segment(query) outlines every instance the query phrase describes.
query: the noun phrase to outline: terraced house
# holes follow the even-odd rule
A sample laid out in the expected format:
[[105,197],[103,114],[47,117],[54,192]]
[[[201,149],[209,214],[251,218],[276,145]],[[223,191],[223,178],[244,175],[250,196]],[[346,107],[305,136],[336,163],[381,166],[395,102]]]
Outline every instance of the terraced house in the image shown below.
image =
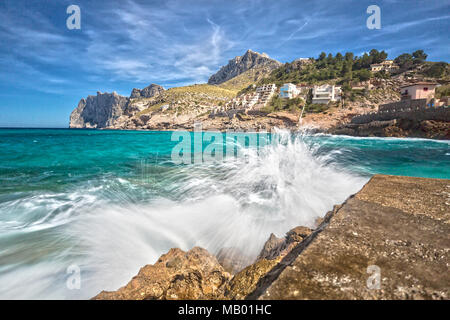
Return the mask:
[[315,104],[327,104],[330,102],[340,101],[342,92],[341,87],[333,85],[325,84],[324,85],[318,86],[314,86],[313,91],[312,103]]
[[297,87],[297,86],[291,83],[285,83],[280,89],[279,97],[282,98],[286,98],[290,99],[295,97],[299,95],[300,91]]

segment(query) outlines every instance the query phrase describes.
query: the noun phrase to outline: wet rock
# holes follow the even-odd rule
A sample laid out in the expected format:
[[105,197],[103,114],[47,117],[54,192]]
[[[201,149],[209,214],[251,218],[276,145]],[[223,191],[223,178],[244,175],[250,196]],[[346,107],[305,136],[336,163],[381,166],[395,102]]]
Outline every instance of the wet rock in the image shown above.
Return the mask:
[[[337,207],[328,223],[311,234],[313,240],[305,247],[304,242],[294,249],[290,257],[276,266],[277,270],[263,285],[258,285],[250,298],[269,299],[448,299],[450,290],[450,276],[448,272],[450,240],[450,223],[449,196],[450,184],[448,180],[375,175],[355,196],[349,198],[341,207]],[[368,279],[378,267],[380,272],[380,287],[368,287]],[[375,269],[367,268],[376,265]]]
[[269,260],[271,257],[274,258],[279,255],[279,248],[285,243],[285,239],[276,237],[273,233],[269,236],[269,238],[265,243],[262,250],[258,256],[257,260],[268,258]]
[[[450,240],[450,184],[448,180],[375,175],[356,195],[350,197],[341,205],[337,205],[320,220],[315,230],[300,226],[289,231],[283,239],[272,234],[264,246],[257,260],[240,271],[232,278],[219,263],[216,258],[203,249],[195,248],[187,252],[173,248],[153,265],[147,265],[125,286],[114,292],[102,292],[93,299],[449,299],[450,277],[448,272]],[[237,269],[233,258],[242,259],[242,254],[234,248],[225,248],[218,253],[221,263],[232,271]],[[369,288],[368,281],[374,270],[370,266],[380,269],[380,288]]]
[[226,287],[225,298],[233,300],[240,300],[245,298],[249,294],[256,289],[257,285],[262,278],[280,262],[281,257],[269,260],[267,259],[261,259],[257,261],[251,265],[247,267],[234,276]]
[[257,258],[257,260],[264,259],[270,260],[285,256],[287,254],[298,244],[304,240],[307,236],[311,234],[312,230],[309,228],[303,226],[299,226],[287,232],[285,238],[279,239],[272,233],[269,238],[264,245],[264,246]]
[[103,291],[92,299],[98,300],[138,300],[149,299],[153,300],[180,299],[215,299],[222,298],[226,285],[231,277],[218,262],[216,258],[203,248],[195,247],[187,252],[177,249],[172,249],[166,254],[162,255],[154,265],[150,265],[144,266],[134,278],[126,285],[116,291],[109,292]]
[[221,248],[216,255],[218,261],[228,273],[234,274],[238,272],[253,262],[249,257],[243,254],[239,249],[235,248]]

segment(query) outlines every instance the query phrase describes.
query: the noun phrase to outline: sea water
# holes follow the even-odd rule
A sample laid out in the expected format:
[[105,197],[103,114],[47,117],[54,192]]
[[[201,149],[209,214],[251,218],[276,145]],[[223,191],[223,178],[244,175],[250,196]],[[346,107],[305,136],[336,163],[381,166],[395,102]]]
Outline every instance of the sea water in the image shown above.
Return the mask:
[[[172,139],[172,132],[47,129],[0,129],[0,298],[31,298],[82,299],[91,297],[103,290],[115,290],[124,285],[146,264],[154,263],[160,255],[175,247],[186,250],[199,245],[216,254],[223,247],[234,247],[251,257],[255,257],[271,232],[281,237],[291,228],[300,225],[313,226],[315,220],[359,190],[374,173],[450,179],[450,146],[448,141],[384,138],[361,138],[278,131],[282,138],[264,146],[245,148],[244,156],[226,157],[218,162],[174,164],[171,153],[179,141]],[[80,271],[80,289],[74,288],[67,284],[74,268]]]

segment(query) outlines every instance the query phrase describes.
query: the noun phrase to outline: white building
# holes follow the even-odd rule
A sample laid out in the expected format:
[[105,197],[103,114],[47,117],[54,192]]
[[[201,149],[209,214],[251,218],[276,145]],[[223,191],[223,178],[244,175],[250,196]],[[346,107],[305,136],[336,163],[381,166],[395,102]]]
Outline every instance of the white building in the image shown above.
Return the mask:
[[256,92],[259,93],[271,93],[275,92],[276,88],[276,85],[274,84],[266,84],[262,86],[256,88]]
[[297,89],[297,86],[291,83],[285,83],[280,89],[279,97],[282,98],[286,98],[290,99],[296,97],[300,92],[301,91]]
[[256,94],[259,95],[258,104],[260,104],[263,106],[265,106],[275,92],[277,88],[275,84],[267,84],[256,88]]
[[312,103],[315,104],[326,104],[330,102],[331,101],[339,101],[341,98],[341,94],[342,92],[341,87],[338,87],[334,85],[330,85],[326,84],[325,85],[319,86],[314,86],[313,91]]
[[377,64],[371,64],[370,67],[372,72],[376,72],[383,71],[392,72],[399,69],[399,65],[395,64],[393,60],[386,60],[382,62]]

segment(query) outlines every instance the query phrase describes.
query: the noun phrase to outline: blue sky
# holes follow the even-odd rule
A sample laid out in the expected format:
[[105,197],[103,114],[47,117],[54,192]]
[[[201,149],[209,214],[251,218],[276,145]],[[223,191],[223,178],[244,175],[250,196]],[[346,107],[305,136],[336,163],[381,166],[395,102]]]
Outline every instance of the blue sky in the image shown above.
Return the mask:
[[[351,51],[359,55],[374,48],[387,50],[390,59],[402,53],[424,48],[430,61],[449,61],[450,0],[387,0],[383,1],[345,0],[334,1],[320,0],[265,1],[261,0],[222,1],[208,0],[175,0],[153,1],[123,0],[92,1],[76,0],[1,0],[0,8],[0,126],[67,127],[70,113],[82,97],[100,92],[117,92],[128,97],[133,87],[142,88],[151,83],[157,83],[169,87],[206,82],[209,76],[235,56],[241,55],[248,49],[265,53],[282,62],[288,62],[300,57],[315,57],[322,51],[333,53]],[[81,9],[81,30],[68,30],[66,26],[66,7],[76,3]],[[370,30],[366,27],[367,7],[373,3],[381,7],[381,30]]]

